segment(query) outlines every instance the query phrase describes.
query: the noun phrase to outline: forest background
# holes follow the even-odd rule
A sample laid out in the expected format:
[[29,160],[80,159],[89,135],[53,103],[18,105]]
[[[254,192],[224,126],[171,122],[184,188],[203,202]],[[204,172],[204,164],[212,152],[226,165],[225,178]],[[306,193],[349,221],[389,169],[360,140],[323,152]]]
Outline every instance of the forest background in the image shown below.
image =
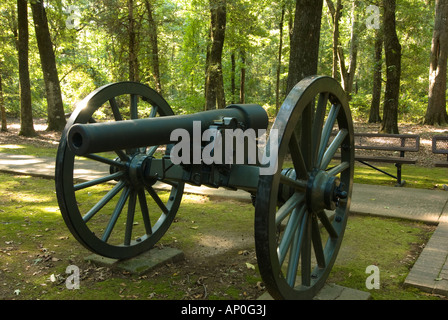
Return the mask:
[[[318,3],[322,5],[317,73],[331,75],[340,81],[350,98],[354,118],[361,121],[380,122],[384,120],[388,71],[399,71],[398,90],[392,126],[382,126],[384,132],[395,133],[396,122],[420,123],[443,125],[448,121],[446,110],[446,59],[448,47],[447,23],[448,5],[446,0],[353,1],[343,0],[324,1],[292,0],[269,1],[263,0],[149,0],[49,1],[3,0],[0,5],[0,25],[2,45],[0,49],[0,100],[2,119],[2,130],[7,130],[8,118],[21,118],[21,135],[34,135],[33,118],[48,118],[48,130],[61,130],[65,124],[64,114],[70,113],[78,102],[96,88],[108,83],[120,81],[137,81],[147,84],[161,93],[173,108],[176,114],[191,113],[220,107],[232,103],[260,103],[273,118],[289,90],[288,77],[293,71],[290,62],[292,49],[291,44],[297,8],[320,11]],[[441,67],[435,71],[442,76],[442,102],[437,102],[436,108],[429,107],[434,85],[434,54]],[[399,63],[386,64],[388,50],[400,58]],[[387,47],[394,34],[397,40],[396,49]]]

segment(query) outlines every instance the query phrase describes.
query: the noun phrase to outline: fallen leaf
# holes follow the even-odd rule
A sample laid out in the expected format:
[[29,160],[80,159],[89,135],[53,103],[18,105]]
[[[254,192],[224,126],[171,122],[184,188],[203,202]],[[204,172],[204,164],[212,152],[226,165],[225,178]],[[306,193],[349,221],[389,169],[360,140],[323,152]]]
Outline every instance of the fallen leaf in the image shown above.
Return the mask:
[[253,264],[246,262],[246,266],[248,269],[252,269],[255,270],[255,266]]
[[256,287],[257,285],[257,289],[261,291],[265,289],[265,287],[263,283],[259,281],[258,280]]

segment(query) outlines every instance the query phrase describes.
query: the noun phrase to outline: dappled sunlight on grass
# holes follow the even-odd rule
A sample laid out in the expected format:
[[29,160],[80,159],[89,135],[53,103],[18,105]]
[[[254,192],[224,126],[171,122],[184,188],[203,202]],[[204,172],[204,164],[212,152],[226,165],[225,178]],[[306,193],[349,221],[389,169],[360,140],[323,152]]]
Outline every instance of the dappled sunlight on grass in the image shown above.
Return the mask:
[[23,149],[26,147],[22,145],[0,145],[0,152],[7,152],[2,149],[6,149],[9,150],[14,149]]

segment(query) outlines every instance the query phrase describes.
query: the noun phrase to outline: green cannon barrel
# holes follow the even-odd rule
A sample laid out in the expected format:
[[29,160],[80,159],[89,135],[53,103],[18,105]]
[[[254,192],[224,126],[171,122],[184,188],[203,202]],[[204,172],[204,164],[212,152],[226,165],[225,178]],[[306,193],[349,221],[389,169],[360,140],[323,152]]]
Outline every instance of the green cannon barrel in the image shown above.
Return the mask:
[[69,129],[67,137],[69,148],[77,155],[83,155],[94,153],[126,149],[138,148],[147,146],[162,145],[172,143],[170,137],[173,130],[180,128],[187,130],[191,135],[193,132],[193,121],[201,121],[201,133],[217,122],[225,118],[233,118],[243,125],[246,129],[250,128],[255,130],[262,129],[267,129],[268,123],[268,117],[266,112],[261,106],[254,104],[248,104],[246,105],[231,105],[224,109],[206,111],[194,114],[151,118],[133,120],[86,124],[75,124]]

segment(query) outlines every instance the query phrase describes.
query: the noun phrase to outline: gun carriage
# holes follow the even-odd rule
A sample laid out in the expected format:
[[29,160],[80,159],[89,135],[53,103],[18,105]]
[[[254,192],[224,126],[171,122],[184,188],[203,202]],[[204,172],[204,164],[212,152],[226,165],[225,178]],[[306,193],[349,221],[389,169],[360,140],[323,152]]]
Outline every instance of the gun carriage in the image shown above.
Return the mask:
[[[185,183],[213,187],[245,190],[253,199],[255,209],[254,230],[256,253],[260,273],[268,291],[276,299],[310,299],[322,288],[336,259],[343,237],[349,212],[353,179],[354,154],[352,121],[345,92],[333,78],[314,75],[303,80],[295,86],[286,98],[269,132],[262,157],[256,163],[246,153],[242,162],[216,161],[193,157],[208,148],[209,155],[224,154],[225,144],[215,144],[217,133],[226,130],[268,130],[268,117],[263,108],[257,105],[232,105],[224,109],[176,116],[162,96],[143,84],[128,82],[110,84],[97,89],[85,98],[73,112],[62,135],[56,159],[56,189],[58,201],[64,221],[76,239],[88,249],[102,256],[119,259],[128,259],[152,248],[166,232],[180,207]],[[176,145],[172,140],[173,131],[180,128],[191,134],[203,134],[209,128],[214,135],[207,143],[198,144],[190,140],[190,150],[176,151],[177,156],[192,161],[176,162],[172,156]],[[89,160],[99,168],[104,166],[104,173],[94,177],[83,175],[83,164]],[[238,141],[247,149],[250,139]],[[341,155],[337,160],[333,159],[336,152]],[[159,187],[162,183],[165,187],[164,192]]]

